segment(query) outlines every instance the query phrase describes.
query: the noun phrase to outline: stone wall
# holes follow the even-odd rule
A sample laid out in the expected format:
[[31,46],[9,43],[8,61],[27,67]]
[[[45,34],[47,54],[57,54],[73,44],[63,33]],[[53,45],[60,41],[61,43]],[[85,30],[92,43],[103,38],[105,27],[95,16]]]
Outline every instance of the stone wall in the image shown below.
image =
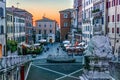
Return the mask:
[[110,63],[110,68],[109,69],[111,76],[113,76],[114,79],[115,77],[115,80],[120,80],[120,62],[110,62],[109,65]]

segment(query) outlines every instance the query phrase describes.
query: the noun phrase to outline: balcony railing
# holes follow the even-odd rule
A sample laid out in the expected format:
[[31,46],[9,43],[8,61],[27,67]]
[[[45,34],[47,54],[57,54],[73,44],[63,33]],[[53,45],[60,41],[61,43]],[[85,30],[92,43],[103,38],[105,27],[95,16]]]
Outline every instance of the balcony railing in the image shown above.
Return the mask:
[[85,18],[87,19],[83,19],[83,23],[87,23],[91,22],[90,18]]
[[99,3],[105,0],[94,0],[93,2],[94,4]]
[[92,16],[95,17],[101,17],[102,15],[102,10],[97,9],[92,11]]
[[32,60],[32,56],[16,56],[14,57],[6,57],[0,58],[0,71],[7,69],[9,69],[19,65],[21,65],[27,62]]

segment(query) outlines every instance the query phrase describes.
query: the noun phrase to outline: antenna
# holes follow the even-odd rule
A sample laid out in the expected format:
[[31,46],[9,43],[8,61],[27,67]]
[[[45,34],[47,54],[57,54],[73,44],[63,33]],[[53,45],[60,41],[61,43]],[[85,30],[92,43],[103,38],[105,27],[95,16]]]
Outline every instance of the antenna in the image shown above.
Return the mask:
[[17,9],[20,3],[19,2],[15,3],[17,4]]

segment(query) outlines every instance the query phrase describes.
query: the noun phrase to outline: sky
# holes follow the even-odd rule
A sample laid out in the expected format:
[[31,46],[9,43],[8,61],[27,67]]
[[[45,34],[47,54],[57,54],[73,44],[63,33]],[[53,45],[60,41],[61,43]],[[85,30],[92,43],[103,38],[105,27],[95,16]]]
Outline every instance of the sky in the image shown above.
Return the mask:
[[[34,21],[42,18],[43,16],[44,14],[44,16],[54,20],[57,20],[58,24],[60,22],[60,18],[59,11],[62,10],[69,8],[72,8],[73,6],[73,0],[7,0],[7,7],[11,7],[12,5],[19,8],[24,9],[28,11],[33,14],[33,19]],[[18,5],[16,4],[19,3]]]

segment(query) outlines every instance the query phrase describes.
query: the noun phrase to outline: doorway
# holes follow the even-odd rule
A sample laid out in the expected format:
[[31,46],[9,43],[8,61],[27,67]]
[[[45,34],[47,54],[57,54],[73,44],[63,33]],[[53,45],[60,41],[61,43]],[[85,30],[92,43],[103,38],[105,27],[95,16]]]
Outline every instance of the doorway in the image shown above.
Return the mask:
[[50,39],[49,42],[52,43],[52,39]]

